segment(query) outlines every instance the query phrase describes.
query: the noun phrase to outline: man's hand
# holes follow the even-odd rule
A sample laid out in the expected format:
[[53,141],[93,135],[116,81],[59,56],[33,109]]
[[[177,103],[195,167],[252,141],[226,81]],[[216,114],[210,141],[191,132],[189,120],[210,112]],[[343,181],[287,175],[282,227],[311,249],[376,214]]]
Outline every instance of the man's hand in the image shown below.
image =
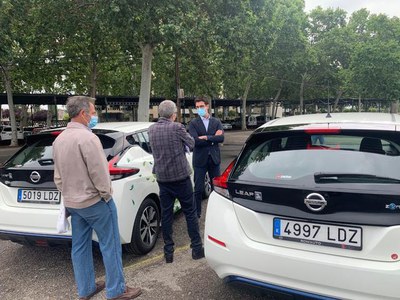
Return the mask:
[[203,140],[207,140],[208,139],[207,136],[199,136],[198,138]]
[[215,134],[216,135],[223,135],[224,131],[222,130],[217,130]]

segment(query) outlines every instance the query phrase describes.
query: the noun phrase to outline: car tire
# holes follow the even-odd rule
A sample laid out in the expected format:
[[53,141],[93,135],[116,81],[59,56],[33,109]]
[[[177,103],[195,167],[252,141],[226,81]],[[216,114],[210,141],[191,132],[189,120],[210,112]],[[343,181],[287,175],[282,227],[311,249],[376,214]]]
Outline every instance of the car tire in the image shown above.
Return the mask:
[[150,198],[146,198],[142,203],[138,210],[133,229],[131,243],[123,245],[125,252],[130,253],[128,254],[142,255],[146,254],[151,251],[154,247],[156,243],[160,230],[160,222],[161,216],[159,208],[157,204],[154,200]]
[[205,199],[208,198],[212,191],[212,185],[208,172],[207,172],[205,176],[204,187],[204,191],[202,196],[204,200]]

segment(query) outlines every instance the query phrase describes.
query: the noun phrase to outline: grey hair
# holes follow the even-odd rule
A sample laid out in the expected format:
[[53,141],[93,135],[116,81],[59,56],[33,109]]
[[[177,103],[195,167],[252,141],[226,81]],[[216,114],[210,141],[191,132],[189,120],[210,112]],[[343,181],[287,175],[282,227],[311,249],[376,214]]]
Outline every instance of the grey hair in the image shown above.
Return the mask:
[[158,113],[160,117],[168,118],[169,119],[173,114],[177,112],[177,108],[175,103],[173,101],[169,100],[165,100],[161,102],[158,108]]
[[89,113],[89,109],[90,107],[89,103],[92,103],[94,106],[95,98],[84,96],[72,96],[67,99],[66,108],[70,118],[73,118],[77,116],[81,110],[83,110],[87,113]]

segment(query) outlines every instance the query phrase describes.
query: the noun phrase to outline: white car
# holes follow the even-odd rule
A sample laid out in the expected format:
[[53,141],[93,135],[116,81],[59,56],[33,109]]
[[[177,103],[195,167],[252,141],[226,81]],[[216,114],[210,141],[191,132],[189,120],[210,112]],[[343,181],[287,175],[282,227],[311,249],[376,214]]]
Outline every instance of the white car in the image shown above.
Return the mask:
[[232,129],[232,125],[229,123],[222,123],[222,128],[225,130],[231,130]]
[[[147,133],[149,126],[153,124],[149,122],[122,122],[120,123],[99,123],[93,130],[101,140],[109,165],[109,169],[112,180],[113,198],[117,207],[120,237],[125,251],[136,254],[145,254],[153,249],[160,231],[160,216],[159,189],[155,178],[152,173],[153,161]],[[57,219],[61,195],[56,189],[53,179],[52,143],[59,133],[61,129],[55,129],[27,137],[27,144],[23,147],[5,163],[0,170],[0,238],[22,243],[27,243],[37,245],[50,245],[71,242],[71,231],[64,234],[58,234],[56,228]],[[206,193],[210,193],[210,183],[207,182]],[[188,159],[191,165],[192,154],[188,153]]]
[[207,261],[219,276],[227,281],[236,281],[310,299],[399,299],[400,259],[400,116],[396,114],[368,113],[334,113],[330,115],[320,114],[296,116],[273,120],[260,127],[250,136],[238,157],[221,176],[214,179],[214,190],[209,197],[205,225],[205,249]]
[[[0,136],[0,140],[3,141],[11,141],[12,137],[12,133],[11,126],[5,126],[1,129]],[[23,140],[24,138],[24,132],[18,130],[17,133],[17,139],[19,140]]]

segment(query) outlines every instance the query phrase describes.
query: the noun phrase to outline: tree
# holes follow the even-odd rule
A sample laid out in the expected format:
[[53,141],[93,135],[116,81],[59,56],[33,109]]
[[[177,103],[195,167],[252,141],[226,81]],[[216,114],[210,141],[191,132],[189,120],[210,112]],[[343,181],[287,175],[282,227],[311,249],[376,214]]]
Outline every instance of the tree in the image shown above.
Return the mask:
[[194,11],[198,11],[197,5],[193,1],[171,0],[166,3],[163,1],[149,1],[136,0],[132,1],[111,1],[108,17],[115,26],[118,33],[119,41],[125,51],[130,51],[134,48],[139,47],[142,54],[142,63],[140,93],[139,98],[138,119],[141,121],[149,121],[149,103],[151,91],[152,67],[153,54],[156,47],[162,45],[175,45],[185,41],[185,29],[191,16],[195,16]]
[[289,17],[291,8],[302,3],[301,1],[290,2],[277,0],[273,1],[259,0],[261,1],[244,1],[238,2],[232,1],[228,2],[231,6],[227,8],[225,3],[218,7],[218,2],[214,4],[217,8],[216,11],[228,11],[225,15],[217,19],[218,24],[215,24],[216,32],[220,46],[222,55],[222,63],[225,71],[222,76],[222,80],[223,93],[230,98],[240,98],[242,101],[242,129],[246,129],[246,105],[248,96],[252,95],[255,83],[262,82],[266,77],[272,75],[268,73],[272,50],[278,41],[287,16]]
[[13,1],[9,0],[2,0],[0,3],[0,40],[2,41],[0,44],[0,70],[7,96],[7,101],[10,112],[10,120],[12,131],[12,136],[10,146],[18,146],[17,129],[13,96],[13,75],[15,75],[19,60],[29,55],[29,47],[32,37],[32,33],[30,23],[32,21],[30,12],[33,4],[31,1],[17,0]]
[[[351,81],[356,92],[362,97],[377,98],[381,98],[393,100],[398,100],[400,95],[400,42],[398,38],[400,33],[400,21],[397,17],[391,19],[383,15],[370,15],[364,24],[364,28],[362,36],[359,40],[353,51],[352,59],[350,67],[351,71]],[[364,11],[355,15],[357,16]]]

